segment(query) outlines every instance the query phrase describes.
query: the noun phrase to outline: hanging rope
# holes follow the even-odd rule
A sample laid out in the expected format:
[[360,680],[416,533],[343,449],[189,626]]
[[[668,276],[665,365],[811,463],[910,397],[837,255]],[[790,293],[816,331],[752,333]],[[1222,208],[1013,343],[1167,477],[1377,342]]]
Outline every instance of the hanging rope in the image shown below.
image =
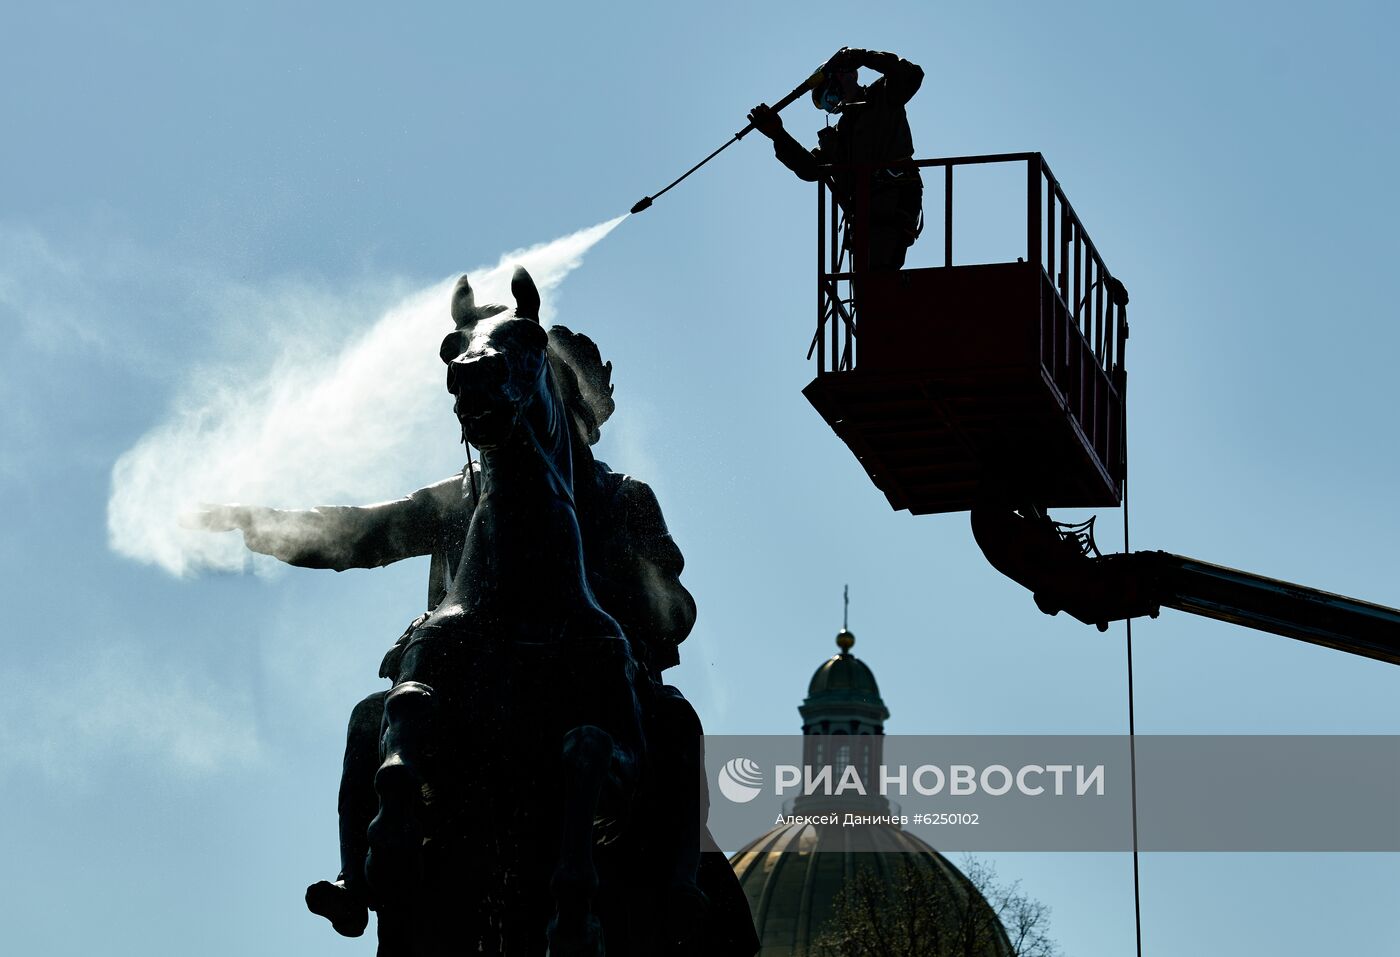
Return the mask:
[[[1125,619],[1126,631],[1126,652],[1130,763],[1133,875],[1136,944],[1136,957],[1142,957],[1141,904],[1135,736],[1135,710],[1132,629],[1132,617]],[[1123,554],[1130,553],[1127,460],[1127,431],[1126,426],[1127,412],[1125,404],[1121,427],[1121,443],[1124,465],[1123,494]]]

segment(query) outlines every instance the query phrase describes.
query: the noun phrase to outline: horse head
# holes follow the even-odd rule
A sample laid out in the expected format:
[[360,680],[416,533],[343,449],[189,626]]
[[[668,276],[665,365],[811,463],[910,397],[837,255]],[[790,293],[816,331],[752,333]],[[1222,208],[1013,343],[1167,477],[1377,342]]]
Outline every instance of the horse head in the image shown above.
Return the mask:
[[483,450],[498,447],[514,435],[522,417],[535,398],[549,394],[548,337],[539,320],[540,296],[530,276],[523,268],[517,266],[510,285],[517,306],[512,310],[500,305],[477,306],[467,276],[459,278],[452,300],[452,314],[456,328],[444,338],[439,354],[447,366],[447,389],[455,396],[454,410],[461,424],[464,440]]

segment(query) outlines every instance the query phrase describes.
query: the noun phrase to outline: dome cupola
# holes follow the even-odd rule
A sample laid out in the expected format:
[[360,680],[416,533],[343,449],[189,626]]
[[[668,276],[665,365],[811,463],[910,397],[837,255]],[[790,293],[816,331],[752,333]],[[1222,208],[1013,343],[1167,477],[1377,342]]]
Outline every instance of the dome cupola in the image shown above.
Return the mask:
[[820,665],[809,682],[807,696],[799,710],[802,717],[804,734],[884,734],[883,726],[889,715],[871,668],[851,652],[855,642],[855,635],[844,626],[835,638],[839,651]]
[[[748,899],[761,945],[758,957],[817,957],[818,941],[833,916],[840,889],[864,870],[894,890],[907,876],[909,867],[923,874],[921,880],[946,905],[938,911],[949,939],[956,939],[970,914],[989,930],[966,950],[975,957],[1014,957],[1014,951],[994,911],[970,879],[931,846],[894,823],[873,824],[862,831],[858,842],[842,824],[810,823],[801,816],[826,811],[887,815],[893,810],[884,795],[798,796],[790,809],[800,819],[778,824],[729,859]],[[812,676],[802,706],[804,763],[810,767],[854,765],[864,780],[870,780],[882,762],[884,725],[889,716],[871,668],[852,653],[856,637],[844,626],[835,638],[839,652],[823,662]],[[963,915],[961,924],[950,915]]]

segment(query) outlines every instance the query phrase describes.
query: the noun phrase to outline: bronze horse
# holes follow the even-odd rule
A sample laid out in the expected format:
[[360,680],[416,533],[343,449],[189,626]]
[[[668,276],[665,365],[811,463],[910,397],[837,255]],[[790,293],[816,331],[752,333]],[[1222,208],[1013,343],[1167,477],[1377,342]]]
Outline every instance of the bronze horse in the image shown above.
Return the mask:
[[[618,623],[600,607],[588,584],[575,501],[569,422],[546,354],[547,336],[539,321],[539,295],[527,272],[518,268],[512,281],[514,311],[494,316],[454,306],[454,315],[466,317],[444,341],[441,352],[463,437],[481,452],[479,503],[472,514],[460,563],[446,597],[415,631],[404,649],[394,687],[386,698],[380,764],[374,780],[380,808],[370,827],[366,875],[379,913],[381,956],[490,951],[567,957],[605,954],[593,845],[612,834],[595,834],[595,819],[621,822],[640,773],[644,744],[632,653]],[[471,288],[463,281],[456,295],[471,298]]]

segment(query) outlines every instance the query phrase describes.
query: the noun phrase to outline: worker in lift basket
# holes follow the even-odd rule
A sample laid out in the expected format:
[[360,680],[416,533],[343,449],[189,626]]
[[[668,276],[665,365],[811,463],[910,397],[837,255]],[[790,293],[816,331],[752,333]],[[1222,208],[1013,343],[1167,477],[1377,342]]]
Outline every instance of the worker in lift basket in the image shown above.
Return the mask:
[[[818,131],[819,146],[808,151],[785,130],[780,117],[765,104],[758,104],[747,116],[757,130],[773,141],[776,157],[803,180],[817,182],[823,165],[873,168],[873,174],[854,168],[835,172],[832,186],[850,224],[861,211],[856,210],[858,176],[870,175],[868,206],[868,265],[871,270],[897,270],[903,266],[908,247],[915,241],[922,227],[922,183],[916,167],[884,166],[913,159],[913,144],[905,106],[920,87],[924,71],[918,66],[891,53],[843,47],[822,67],[823,82],[811,91],[815,106],[841,116],[837,124]],[[859,85],[857,70],[863,66],[883,75],[868,86]]]

